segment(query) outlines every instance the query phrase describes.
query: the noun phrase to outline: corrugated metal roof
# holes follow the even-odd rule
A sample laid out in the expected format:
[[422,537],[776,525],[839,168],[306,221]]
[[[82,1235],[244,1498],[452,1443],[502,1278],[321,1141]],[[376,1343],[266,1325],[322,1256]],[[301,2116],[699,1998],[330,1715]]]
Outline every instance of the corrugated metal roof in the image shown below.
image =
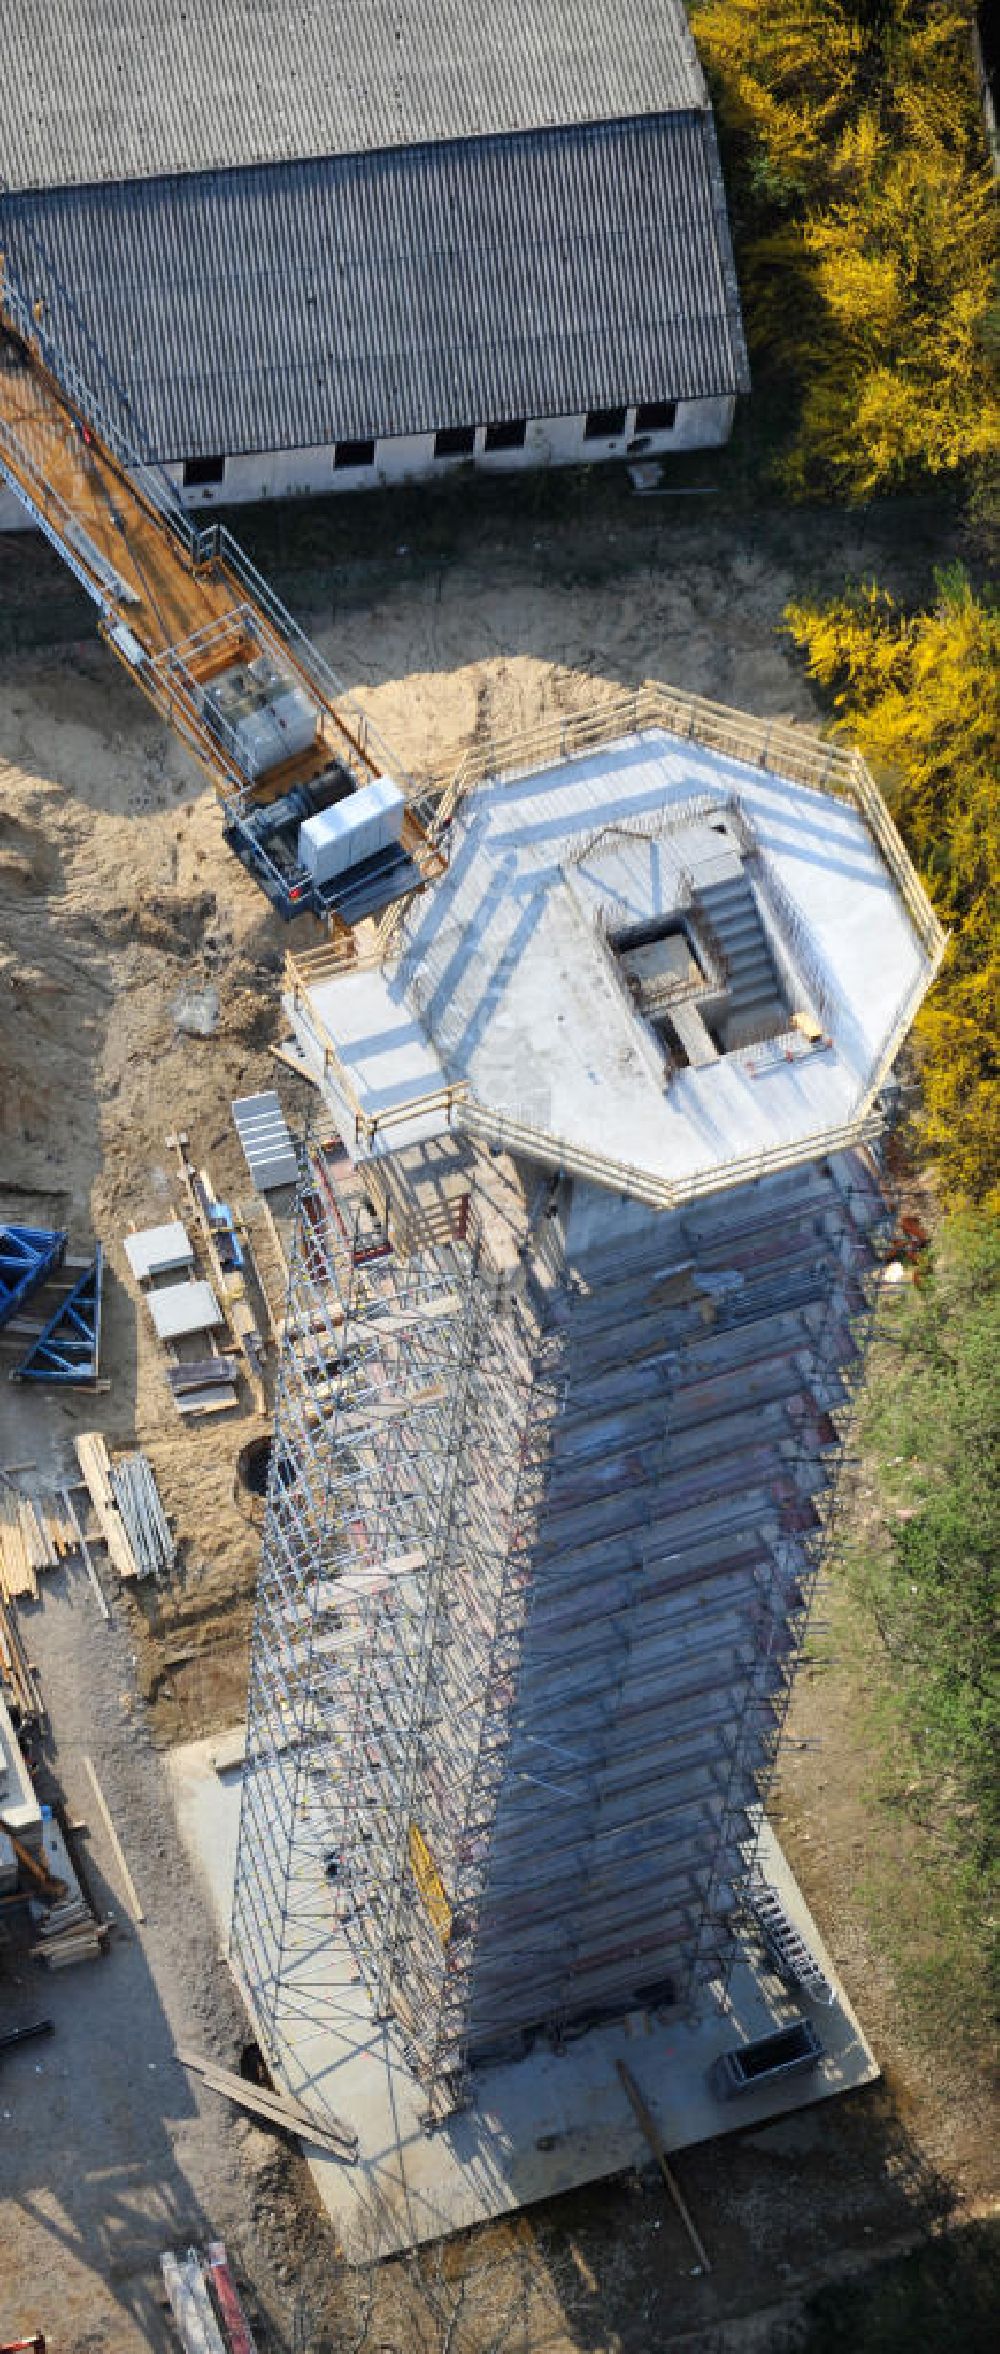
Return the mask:
[[3,0],[3,72],[0,78],[0,186],[17,189],[202,171],[702,107],[705,90],[681,0],[634,0],[625,20],[612,21],[597,0],[494,0],[489,8],[462,0]]
[[296,448],[524,416],[549,417],[634,400],[696,397],[744,389],[749,380],[711,115],[693,113],[509,138],[424,147],[375,155],[0,200],[0,243],[29,295],[45,294],[51,328],[90,381],[101,352],[160,459]]

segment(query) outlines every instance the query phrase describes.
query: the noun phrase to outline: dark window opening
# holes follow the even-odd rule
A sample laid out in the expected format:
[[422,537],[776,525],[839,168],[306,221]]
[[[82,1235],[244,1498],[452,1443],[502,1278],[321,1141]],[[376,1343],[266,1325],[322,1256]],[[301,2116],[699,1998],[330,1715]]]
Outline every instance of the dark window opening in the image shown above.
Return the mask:
[[674,1067],[680,1069],[689,1067],[689,1056],[677,1030],[667,1014],[661,1014],[651,1018],[650,1026],[660,1038]]
[[654,401],[640,404],[636,408],[635,425],[637,431],[663,431],[672,429],[675,423],[677,405],[675,401]]
[[625,407],[593,409],[587,413],[584,434],[586,440],[621,437],[625,433],[627,413]]
[[375,454],[375,443],[373,438],[369,440],[349,440],[339,441],[335,444],[334,461],[334,470],[346,470],[367,467],[374,464]]
[[621,964],[629,985],[640,1002],[646,994],[661,992],[665,984],[685,988],[706,979],[703,959],[689,925],[682,916],[652,917],[609,934],[609,944]]
[[524,448],[526,438],[526,419],[514,419],[486,425],[484,447],[487,452]]
[[435,435],[434,448],[434,458],[468,457],[474,454],[475,427],[454,427],[438,430]]
[[217,485],[223,482],[225,476],[226,460],[224,456],[208,456],[185,461],[183,467],[183,487],[204,487]]

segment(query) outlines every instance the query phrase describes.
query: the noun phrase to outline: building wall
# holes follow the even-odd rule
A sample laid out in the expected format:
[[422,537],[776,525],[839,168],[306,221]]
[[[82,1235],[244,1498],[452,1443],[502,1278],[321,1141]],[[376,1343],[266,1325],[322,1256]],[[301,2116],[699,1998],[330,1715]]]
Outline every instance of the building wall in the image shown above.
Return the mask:
[[[337,467],[334,446],[226,457],[224,479],[217,486],[185,486],[183,465],[173,463],[165,469],[192,510],[297,495],[312,496],[443,477],[469,464],[487,473],[514,473],[549,465],[589,464],[635,456],[654,458],[678,451],[722,446],[730,436],[735,408],[734,395],[678,403],[673,428],[636,435],[634,406],[628,409],[623,433],[595,439],[586,437],[586,415],[528,421],[524,446],[515,450],[486,451],[484,427],[476,428],[473,456],[435,457],[433,434],[387,438],[376,443],[372,465]],[[13,495],[0,487],[0,531],[28,528],[27,518]]]

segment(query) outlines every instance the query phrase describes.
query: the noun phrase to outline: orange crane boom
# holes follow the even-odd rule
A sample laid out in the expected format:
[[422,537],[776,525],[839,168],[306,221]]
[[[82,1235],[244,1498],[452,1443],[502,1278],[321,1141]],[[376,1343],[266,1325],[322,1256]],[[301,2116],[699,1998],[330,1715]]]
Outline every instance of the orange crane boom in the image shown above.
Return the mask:
[[98,607],[100,633],[204,769],[223,803],[226,838],[285,917],[310,910],[339,930],[419,885],[444,865],[416,811],[407,805],[395,856],[376,859],[361,891],[356,878],[324,893],[301,864],[296,845],[301,824],[386,774],[380,747],[362,711],[350,705],[338,681],[224,527],[196,528],[168,478],[134,449],[47,333],[43,302],[28,305],[0,260],[0,478],[4,479]]

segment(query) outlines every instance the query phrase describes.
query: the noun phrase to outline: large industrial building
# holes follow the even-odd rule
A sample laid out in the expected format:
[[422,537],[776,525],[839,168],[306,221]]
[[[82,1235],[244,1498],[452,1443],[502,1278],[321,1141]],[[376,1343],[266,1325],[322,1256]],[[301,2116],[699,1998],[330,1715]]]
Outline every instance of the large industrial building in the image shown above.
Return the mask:
[[[234,1919],[234,1957],[273,2066],[338,2106],[350,2051],[319,2067],[316,2038],[342,2035],[348,1984],[369,2072],[348,2096],[352,2116],[371,2078],[378,2022],[392,2058],[398,2165],[413,2164],[405,2084],[443,2133],[554,2050],[588,2046],[638,2016],[676,2052],[678,2021],[708,2022],[708,2053],[749,2028],[725,1994],[744,1947],[762,1813],[830,1513],[887,1216],[879,1173],[880,1091],[941,955],[942,934],[862,761],[806,735],[654,689],[468,764],[439,807],[440,880],[386,916],[367,951],[347,942],[290,961],[288,1016],[323,1100],[299,1206],[256,1626]],[[757,2032],[790,2014],[753,1989]],[[511,2200],[534,2194],[507,2152]],[[464,2166],[486,2167],[482,2119]],[[615,2162],[591,2141],[583,2173]],[[408,2178],[407,2230],[421,2203]]]
[[[524,0],[519,7],[474,11],[448,0],[361,7],[360,0],[80,0],[8,0],[0,97],[0,251],[49,338],[103,403],[113,427],[166,467],[192,505],[389,483],[470,464],[498,470],[656,453],[724,442],[748,374],[714,122],[681,0],[646,0],[617,28],[588,0]],[[0,522],[25,520],[13,497],[0,493]]]

